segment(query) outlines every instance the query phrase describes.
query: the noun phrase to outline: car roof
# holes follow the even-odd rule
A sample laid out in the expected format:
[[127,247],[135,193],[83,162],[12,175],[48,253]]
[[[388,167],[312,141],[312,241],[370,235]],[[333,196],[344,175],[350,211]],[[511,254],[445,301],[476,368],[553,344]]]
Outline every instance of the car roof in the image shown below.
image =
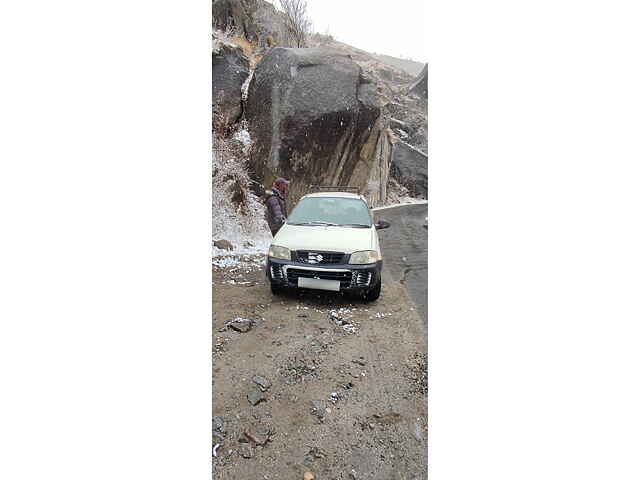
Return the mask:
[[348,198],[364,200],[364,198],[357,194],[348,192],[316,192],[318,193],[313,193],[305,195],[304,198],[309,197],[319,197]]

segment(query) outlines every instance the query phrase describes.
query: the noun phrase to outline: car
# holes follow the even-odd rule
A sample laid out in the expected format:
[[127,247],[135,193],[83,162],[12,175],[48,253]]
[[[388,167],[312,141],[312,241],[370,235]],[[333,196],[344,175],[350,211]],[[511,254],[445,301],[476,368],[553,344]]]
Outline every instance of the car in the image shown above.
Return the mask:
[[313,192],[302,197],[273,239],[268,252],[266,267],[266,273],[273,294],[280,294],[286,289],[308,289],[350,293],[371,301],[377,300],[381,292],[381,275],[383,263],[377,230],[388,228],[390,223],[382,220],[374,223],[371,211],[364,197],[355,192]]

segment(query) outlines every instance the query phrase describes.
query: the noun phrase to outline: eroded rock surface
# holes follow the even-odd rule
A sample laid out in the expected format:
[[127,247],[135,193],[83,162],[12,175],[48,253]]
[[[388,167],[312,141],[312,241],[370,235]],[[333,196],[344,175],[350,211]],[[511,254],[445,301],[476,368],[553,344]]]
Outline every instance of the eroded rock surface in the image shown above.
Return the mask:
[[214,128],[219,131],[235,123],[242,116],[242,86],[249,74],[249,61],[243,53],[241,48],[230,43],[222,42],[218,49],[213,51],[212,64],[213,100]]
[[393,158],[391,168],[391,172],[392,176],[408,189],[413,196],[427,198],[428,184],[428,166],[427,155],[423,152],[400,140],[397,140],[394,145],[393,152]]

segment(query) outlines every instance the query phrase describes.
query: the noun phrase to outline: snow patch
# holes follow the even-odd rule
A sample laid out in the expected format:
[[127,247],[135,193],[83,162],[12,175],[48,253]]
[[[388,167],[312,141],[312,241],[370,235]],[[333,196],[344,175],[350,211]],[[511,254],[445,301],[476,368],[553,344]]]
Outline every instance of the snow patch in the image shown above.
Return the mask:
[[271,243],[272,238],[270,234],[266,234],[262,236],[248,236],[242,232],[237,230],[233,231],[229,230],[225,233],[221,233],[219,237],[214,237],[214,241],[222,239],[228,240],[234,247],[234,251],[229,251],[212,246],[212,257],[218,257],[227,256],[235,254],[266,254]]
[[266,255],[241,256],[237,255],[229,255],[227,251],[227,255],[218,255],[213,257],[212,262],[213,266],[223,269],[233,268],[232,273],[243,269],[245,273],[261,269],[266,265]]
[[254,73],[254,68],[250,68],[249,74],[245,81],[244,82],[241,88],[242,96],[242,101],[246,101],[248,98],[248,92],[250,84],[251,81]]
[[[245,125],[238,129],[230,140],[219,139],[214,133],[214,146],[212,162],[212,209],[213,215],[212,228],[212,256],[217,257],[235,254],[267,253],[271,238],[265,218],[265,205],[251,190],[252,180],[248,177],[246,153],[251,144],[251,139]],[[235,247],[232,252],[219,249],[213,245],[215,240],[227,240]],[[244,146],[243,151],[239,151],[238,143]]]

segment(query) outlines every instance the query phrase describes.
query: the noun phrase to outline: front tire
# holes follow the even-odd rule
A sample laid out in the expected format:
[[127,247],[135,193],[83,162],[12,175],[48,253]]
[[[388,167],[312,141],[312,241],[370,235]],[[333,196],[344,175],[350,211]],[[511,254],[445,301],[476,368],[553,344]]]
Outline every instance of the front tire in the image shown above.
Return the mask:
[[275,295],[280,295],[283,293],[283,289],[282,287],[277,285],[272,282],[270,282],[270,286],[272,294]]
[[364,294],[364,300],[368,302],[374,301],[378,299],[381,293],[381,281],[379,281],[376,286],[369,290]]

